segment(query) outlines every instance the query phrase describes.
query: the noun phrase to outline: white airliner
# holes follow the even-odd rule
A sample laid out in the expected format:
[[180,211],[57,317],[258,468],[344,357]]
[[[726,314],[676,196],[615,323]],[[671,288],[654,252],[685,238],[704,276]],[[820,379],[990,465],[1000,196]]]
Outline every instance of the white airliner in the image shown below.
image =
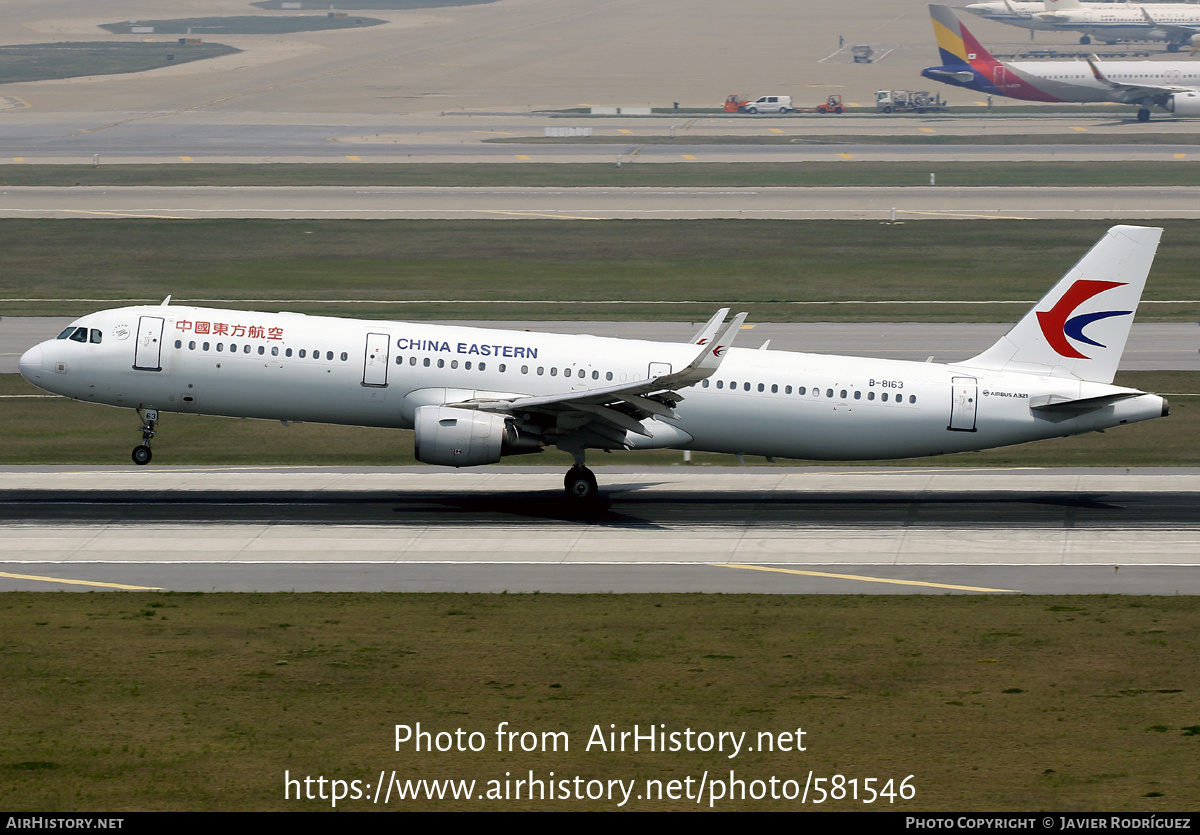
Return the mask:
[[1112,44],[1121,41],[1153,41],[1166,42],[1168,51],[1175,52],[1185,45],[1196,47],[1200,44],[1200,5],[1193,3],[1084,3],[1079,0],[1045,0],[1041,2],[1014,2],[1010,0],[976,3],[965,6],[965,10],[989,20],[1034,30],[1060,30],[1081,32],[1080,43],[1089,45],[1093,38]]
[[134,462],[146,465],[161,412],[173,412],[414,429],[416,457],[426,463],[458,467],[480,465],[553,446],[571,453],[577,462],[564,479],[568,495],[581,500],[596,496],[596,478],[584,465],[585,451],[665,448],[823,460],[903,458],[982,449],[1099,430],[1167,415],[1164,398],[1111,384],[1162,232],[1156,228],[1114,226],[1003,339],[971,360],[941,364],[731,348],[746,314],[725,322],[729,309],[720,310],[687,344],[202,308],[169,304],[108,310],[81,317],[57,337],[29,349],[18,362],[23,377],[46,390],[84,401],[136,409],[142,418],[142,443],[133,450]]
[[1056,28],[1083,33],[1080,42],[1087,45],[1093,37],[1110,43],[1135,40],[1166,41],[1168,51],[1176,52],[1183,46],[1200,46],[1200,6],[1184,3],[1161,3],[1083,4],[1076,0],[1045,0],[1046,10],[1033,15],[1034,19],[1051,24]]
[[1150,106],[1159,106],[1179,116],[1200,116],[1200,61],[1104,61],[1103,65],[1094,57],[1086,61],[1045,61],[1001,62],[987,51],[946,5],[930,4],[931,18],[943,65],[922,70],[922,75],[933,80],[990,94],[1031,101],[1056,102],[1116,102],[1138,105],[1137,119],[1144,122],[1150,119]]

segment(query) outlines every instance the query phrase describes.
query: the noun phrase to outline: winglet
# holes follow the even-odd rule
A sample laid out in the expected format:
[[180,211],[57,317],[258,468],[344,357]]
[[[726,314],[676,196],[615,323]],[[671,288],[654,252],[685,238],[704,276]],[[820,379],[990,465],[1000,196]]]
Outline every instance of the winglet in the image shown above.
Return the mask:
[[1099,68],[1097,63],[1099,59],[1097,55],[1093,54],[1086,59],[1095,79],[1101,83],[1111,87],[1117,86],[1107,78]]
[[664,389],[691,385],[709,377],[719,368],[723,357],[733,342],[748,314],[742,311],[734,317],[718,339],[706,346],[687,367],[678,372],[658,378]]
[[729,312],[730,308],[721,308],[690,340],[692,344],[701,345],[707,344],[715,335]]

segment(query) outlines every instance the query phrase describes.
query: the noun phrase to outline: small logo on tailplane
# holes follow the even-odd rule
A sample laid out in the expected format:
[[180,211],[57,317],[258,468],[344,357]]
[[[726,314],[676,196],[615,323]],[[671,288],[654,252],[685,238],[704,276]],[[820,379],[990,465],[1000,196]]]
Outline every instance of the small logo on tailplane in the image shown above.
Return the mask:
[[1092,359],[1072,346],[1068,339],[1101,348],[1108,347],[1084,335],[1084,328],[1096,321],[1118,316],[1131,315],[1133,311],[1100,311],[1074,316],[1070,315],[1083,303],[1105,291],[1126,285],[1120,282],[1089,280],[1084,279],[1075,282],[1049,311],[1037,311],[1037,318],[1043,334],[1052,348],[1061,356],[1077,359]]

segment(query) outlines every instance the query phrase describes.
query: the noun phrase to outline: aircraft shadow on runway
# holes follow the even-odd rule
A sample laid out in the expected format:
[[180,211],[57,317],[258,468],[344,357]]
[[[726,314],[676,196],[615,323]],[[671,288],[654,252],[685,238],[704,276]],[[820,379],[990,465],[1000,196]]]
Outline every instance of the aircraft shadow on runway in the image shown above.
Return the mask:
[[205,523],[423,525],[583,523],[651,529],[658,527],[736,525],[756,527],[888,527],[1003,528],[1013,527],[1196,528],[1195,493],[1158,493],[978,492],[969,494],[913,493],[890,491],[805,493],[745,491],[717,493],[665,490],[644,483],[603,487],[599,501],[581,508],[556,490],[483,493],[364,491],[195,491],[146,494],[129,491],[0,491],[0,523]]

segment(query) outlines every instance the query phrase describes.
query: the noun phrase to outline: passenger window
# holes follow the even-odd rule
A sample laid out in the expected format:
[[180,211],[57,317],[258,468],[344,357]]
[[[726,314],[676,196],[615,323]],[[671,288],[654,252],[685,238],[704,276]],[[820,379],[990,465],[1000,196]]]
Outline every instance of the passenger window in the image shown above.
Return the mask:
[[94,344],[100,344],[102,341],[102,331],[98,329],[90,329],[90,342]]
[[423,366],[426,367],[430,367],[431,363],[431,362],[430,358],[426,357],[423,361]]
[[182,346],[182,341],[180,340],[175,340],[174,347],[179,350]]
[[306,358],[306,350],[301,348],[298,352],[298,357],[301,358]]
[[708,379],[704,379],[701,384],[703,388],[708,388],[709,386],[709,381]]
[[257,351],[260,356],[265,354],[265,346],[258,346],[258,351]]
[[440,358],[437,362],[437,367],[440,368],[444,368],[445,366],[445,360]]
[[870,391],[869,393],[868,391],[868,397],[867,399],[872,402],[875,398],[875,393],[874,391]]
[[558,371],[557,367],[551,367],[550,372],[550,376],[553,376],[551,377],[557,376],[557,371]]
[[855,391],[854,395],[854,399],[856,400],[860,400],[861,398],[861,391]]
[[788,384],[785,388],[785,394],[791,394],[792,392],[792,386]]
[[716,386],[719,390],[723,388],[723,381],[718,380]]
[[[482,371],[486,370],[486,365],[484,362],[480,362],[477,367],[477,370]],[[469,367],[469,362],[468,365]]]
[[189,350],[193,350],[194,351],[196,347],[196,342],[194,341],[190,341],[188,345]]
[[403,363],[403,359],[400,355],[395,358],[395,364],[399,366],[404,364]]
[[521,368],[521,373],[523,374],[527,374],[528,372],[528,366],[523,365]]
[[217,343],[216,345],[216,349],[218,352],[222,352],[224,350],[223,345],[223,343]]
[[271,351],[272,356],[278,356],[279,354],[279,350],[278,346],[272,346]]
[[599,372],[594,370],[591,375],[593,380],[598,380],[599,378]]
[[827,389],[826,394],[827,398],[831,398],[835,395],[832,389]]
[[910,395],[909,399],[909,403],[911,404],[915,404],[916,399],[915,395]]
[[243,346],[243,353],[247,354],[251,353],[251,345],[247,344]]
[[756,389],[760,392],[764,392],[765,388],[764,384],[760,383],[759,383]]
[[449,366],[453,369],[457,369],[458,365],[458,361],[456,360],[452,360]]
[[802,386],[797,389],[797,393],[800,395],[805,395],[807,392],[806,387]]
[[885,392],[881,394],[881,400],[884,402],[888,402],[889,398],[889,393]]
[[743,389],[746,391],[750,391],[751,385],[748,381],[743,384]]
[[204,342],[202,346],[203,351],[207,352],[210,348],[210,343],[208,342]]
[[334,358],[334,355],[332,351],[327,351],[326,355],[326,359],[331,362]]
[[846,399],[847,397],[847,390],[841,390],[840,393],[840,398],[842,399]]
[[613,373],[611,372],[607,372],[606,375],[606,380],[608,381],[612,381],[613,379]]
[[417,362],[417,358],[415,356],[411,357],[410,356],[409,365],[411,366],[415,366]]
[[538,376],[542,376],[544,372],[544,367],[539,366],[536,372]]

